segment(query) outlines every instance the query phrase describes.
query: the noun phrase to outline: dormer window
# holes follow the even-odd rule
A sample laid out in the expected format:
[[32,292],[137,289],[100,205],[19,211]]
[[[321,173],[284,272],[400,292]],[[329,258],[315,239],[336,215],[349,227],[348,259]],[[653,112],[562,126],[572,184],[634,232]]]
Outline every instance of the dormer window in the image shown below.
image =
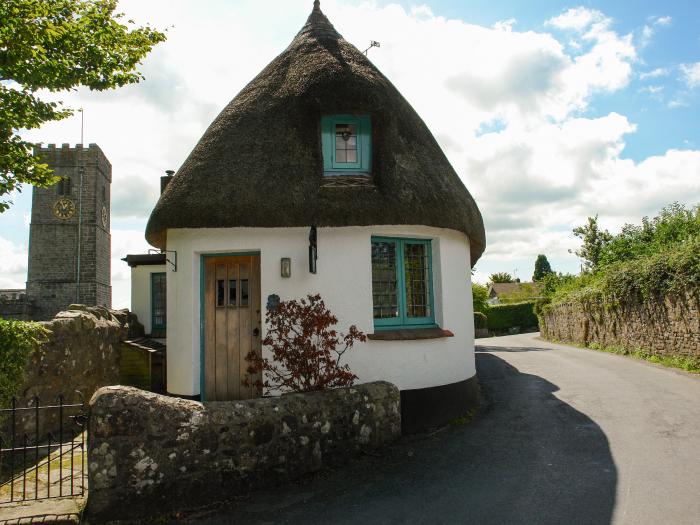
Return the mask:
[[369,174],[371,166],[371,122],[369,116],[359,115],[332,115],[323,117],[321,122],[324,170],[325,175],[338,175]]

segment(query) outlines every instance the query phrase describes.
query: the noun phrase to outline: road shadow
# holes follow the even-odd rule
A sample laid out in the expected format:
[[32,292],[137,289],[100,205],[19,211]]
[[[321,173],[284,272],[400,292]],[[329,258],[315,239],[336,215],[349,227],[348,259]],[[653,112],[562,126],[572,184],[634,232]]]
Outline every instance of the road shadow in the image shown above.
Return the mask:
[[200,516],[194,521],[198,523],[355,523],[438,524],[468,523],[481,524],[607,524],[611,522],[615,501],[617,473],[606,436],[596,423],[553,395],[559,387],[536,375],[524,374],[496,355],[480,352],[475,358],[485,400],[481,411],[471,423],[452,425],[431,433],[404,438],[396,444],[378,452],[377,456],[362,458],[334,471],[327,471],[292,485],[255,493],[237,503]]

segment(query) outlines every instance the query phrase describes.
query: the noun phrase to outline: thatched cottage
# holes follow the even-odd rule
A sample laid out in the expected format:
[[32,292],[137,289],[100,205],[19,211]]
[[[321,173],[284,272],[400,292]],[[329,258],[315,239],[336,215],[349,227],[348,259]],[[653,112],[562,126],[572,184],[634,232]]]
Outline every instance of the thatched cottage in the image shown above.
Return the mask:
[[167,306],[168,390],[175,395],[200,396],[205,400],[249,398],[258,393],[241,385],[246,372],[245,356],[250,349],[259,350],[265,333],[264,310],[270,298],[292,299],[318,292],[338,319],[341,330],[354,323],[371,338],[346,355],[348,363],[361,382],[388,380],[401,389],[405,428],[442,422],[461,414],[474,399],[476,388],[470,270],[485,248],[485,235],[480,211],[427,127],[405,99],[366,56],[337,33],[316,2],[310,17],[290,45],[241,91],[217,117],[164,190],[148,221],[146,239],[178,263],[167,272]]

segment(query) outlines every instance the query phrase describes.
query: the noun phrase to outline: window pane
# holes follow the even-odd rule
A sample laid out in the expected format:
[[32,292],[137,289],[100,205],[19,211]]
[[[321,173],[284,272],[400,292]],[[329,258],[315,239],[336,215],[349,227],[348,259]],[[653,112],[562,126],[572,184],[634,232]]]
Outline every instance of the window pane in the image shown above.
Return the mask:
[[240,282],[241,293],[240,302],[240,306],[248,306],[249,302],[249,283],[248,279],[241,279]]
[[336,124],[335,145],[336,151],[335,162],[340,163],[357,163],[357,125],[353,124]]
[[161,329],[165,327],[166,323],[166,278],[165,274],[152,274],[152,324],[154,329]]
[[418,244],[404,243],[404,264],[405,280],[406,302],[406,313],[407,317],[419,318],[431,316],[429,292],[429,276],[430,272],[427,245],[423,244]]
[[236,306],[237,304],[237,280],[235,279],[230,279],[229,282],[229,306]]
[[223,307],[225,304],[225,281],[222,279],[218,280],[217,281],[216,307]]
[[384,241],[372,241],[372,276],[373,298],[373,315],[374,319],[384,319],[397,318],[399,314],[397,295],[396,255],[396,243]]

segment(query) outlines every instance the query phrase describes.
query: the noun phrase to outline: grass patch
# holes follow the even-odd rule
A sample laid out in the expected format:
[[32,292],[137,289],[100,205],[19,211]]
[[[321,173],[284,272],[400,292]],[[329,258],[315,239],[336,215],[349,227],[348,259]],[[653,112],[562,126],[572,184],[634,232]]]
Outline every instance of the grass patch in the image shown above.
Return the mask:
[[[35,457],[27,458],[28,464],[24,470],[26,474],[26,483],[22,476],[22,466],[15,463],[16,469],[14,473],[14,496],[16,500],[24,494],[27,499],[34,499],[38,481],[38,489],[39,499],[47,496],[50,490],[52,496],[59,494],[61,485],[63,496],[70,496],[71,489],[70,482],[71,469],[74,475],[73,488],[76,496],[80,494],[82,482],[82,471],[87,479],[87,454],[86,445],[82,450],[78,446],[78,441],[74,441],[74,446],[70,442],[63,445],[63,457],[58,449],[52,451],[50,457],[40,457],[39,462],[33,465]],[[9,478],[0,487],[0,502],[9,502],[11,491]],[[71,446],[77,447],[73,451],[72,460],[70,450]],[[15,462],[21,462],[21,457],[17,457]],[[3,461],[10,461],[4,457]]]
[[458,425],[464,425],[468,423],[473,419],[477,412],[477,408],[472,408],[467,413],[460,417],[455,418],[449,421],[449,425],[457,426]]
[[665,366],[671,368],[681,369],[693,373],[700,374],[700,358],[696,358],[679,356],[660,356],[639,348],[631,350],[620,346],[613,345],[604,347],[597,343],[591,343],[588,345],[574,344],[561,341],[552,341],[559,343],[598,351],[608,353],[630,357]]

